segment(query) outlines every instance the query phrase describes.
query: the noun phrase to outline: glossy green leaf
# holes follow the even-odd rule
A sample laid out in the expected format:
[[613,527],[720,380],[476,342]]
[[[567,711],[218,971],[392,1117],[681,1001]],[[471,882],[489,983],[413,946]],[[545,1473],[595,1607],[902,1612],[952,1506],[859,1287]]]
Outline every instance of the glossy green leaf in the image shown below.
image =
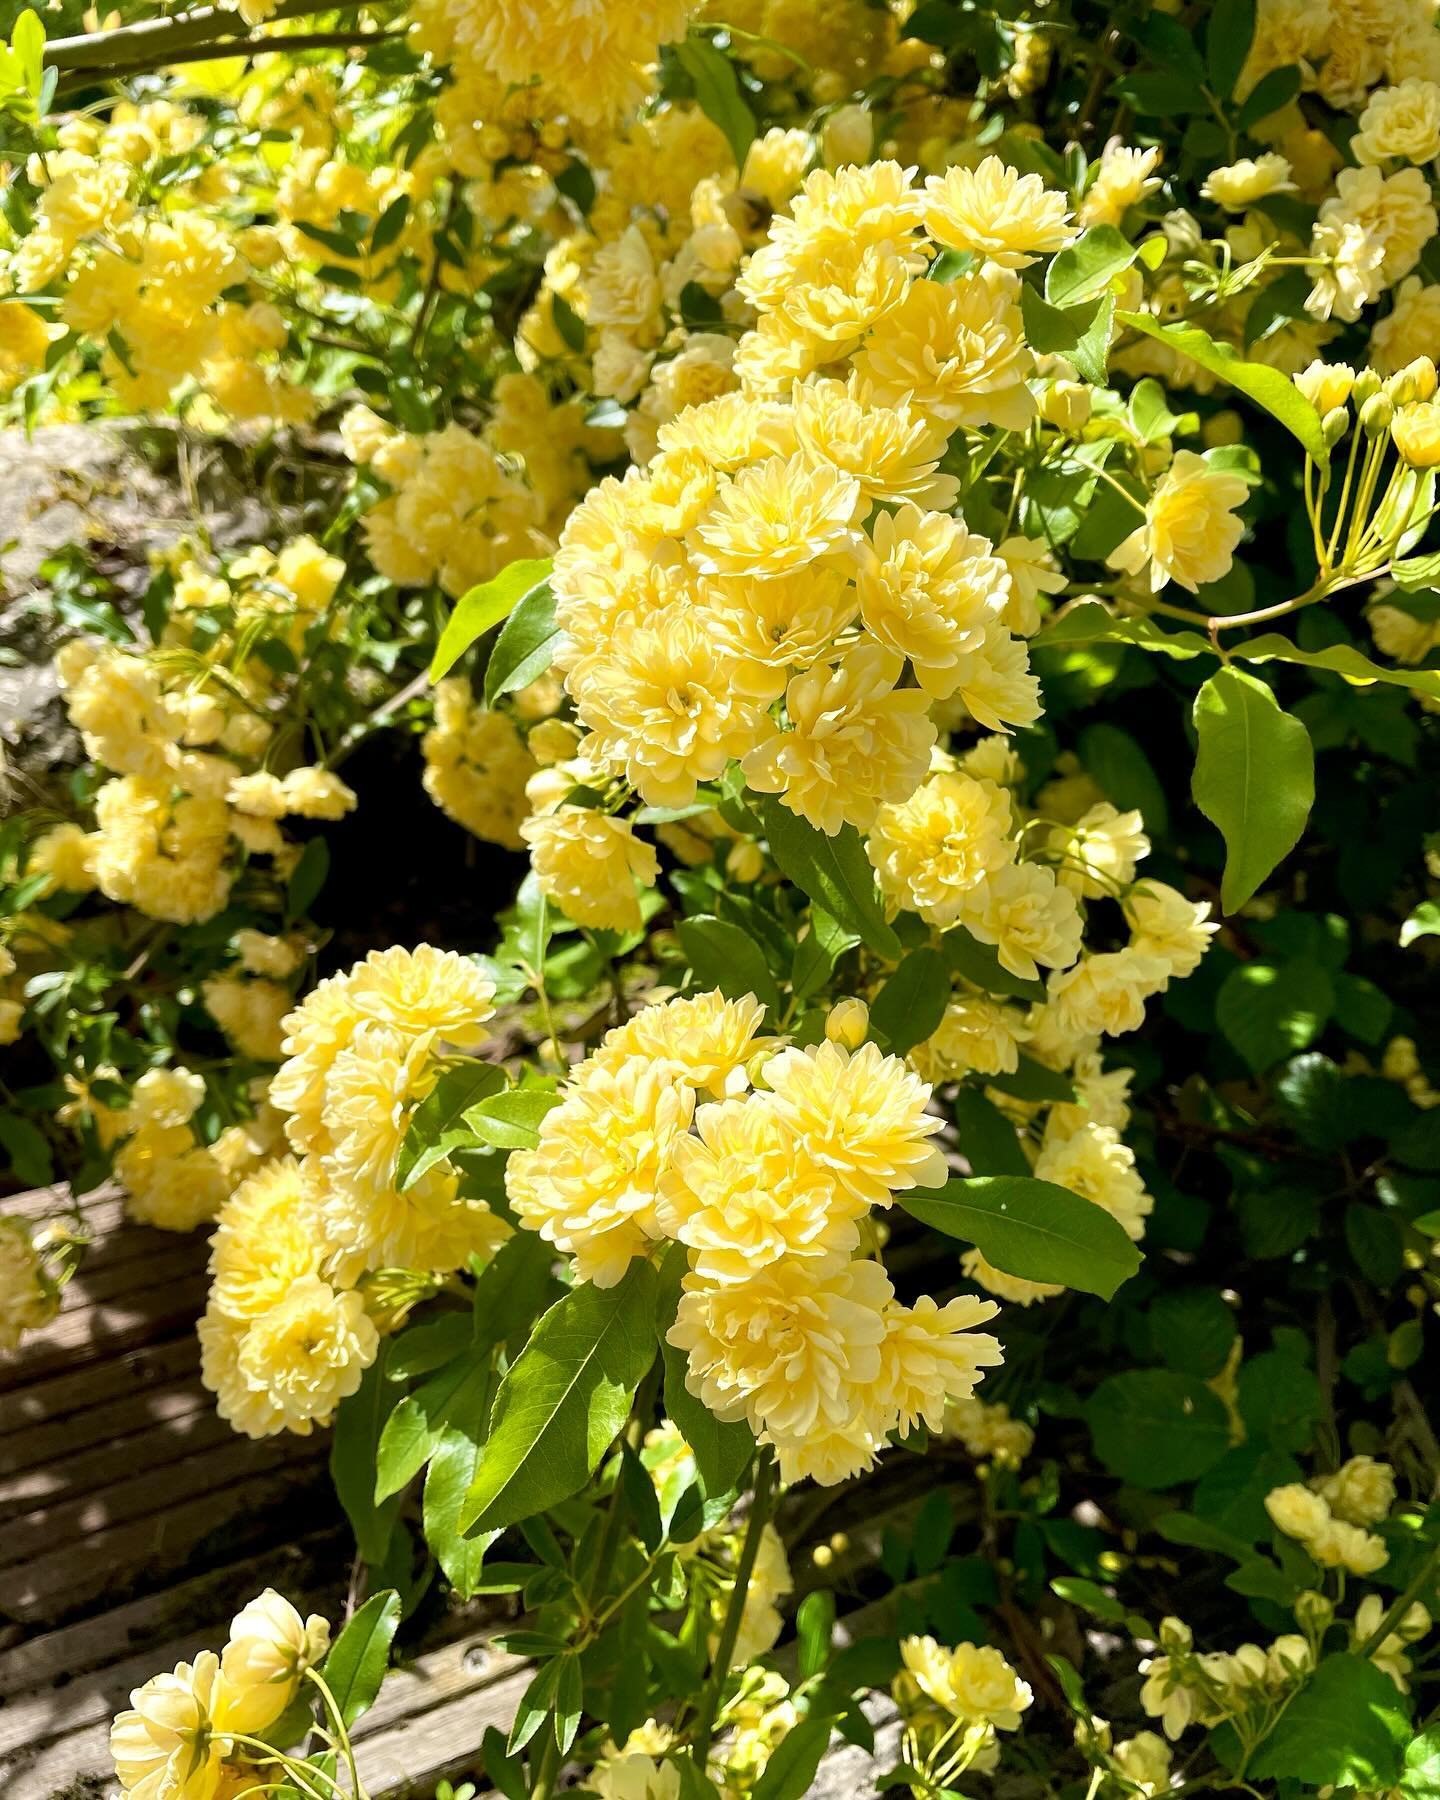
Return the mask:
[[1045,299],[1052,308],[1067,308],[1095,300],[1106,292],[1116,277],[1130,268],[1139,252],[1115,226],[1098,225],[1082,233],[1079,238],[1054,256],[1046,272]]
[[900,1056],[933,1034],[941,1025],[950,996],[950,974],[945,958],[936,950],[923,946],[907,953],[873,998],[870,1008],[870,1030],[887,1051]]
[[723,52],[702,38],[691,36],[675,45],[676,57],[692,82],[699,108],[724,135],[733,155],[737,172],[743,168],[748,150],[757,133],[755,116],[743,95],[734,65]]
[[1140,1253],[1108,1211],[1061,1186],[1028,1176],[1000,1175],[952,1180],[939,1190],[918,1190],[897,1196],[905,1210],[938,1230],[973,1243],[993,1266],[1005,1273],[1031,1281],[1076,1288],[1108,1299],[1140,1267]]
[[400,1597],[393,1589],[372,1595],[355,1613],[328,1652],[320,1671],[348,1728],[374,1703],[388,1666],[390,1648],[401,1617]]
[[1115,315],[1121,324],[1151,338],[1196,363],[1271,414],[1300,442],[1309,456],[1318,464],[1327,463],[1329,455],[1319,414],[1285,374],[1267,365],[1245,361],[1228,345],[1220,343],[1196,326],[1162,324],[1150,314],[1121,310]]
[[1228,99],[1233,92],[1254,38],[1256,19],[1256,0],[1216,0],[1206,25],[1205,48],[1207,74],[1211,91],[1221,100]]
[[566,1295],[542,1316],[523,1352],[510,1367],[497,1394],[483,1461],[464,1504],[462,1524],[466,1531],[498,1529],[544,1511],[580,1490],[626,1420],[636,1388],[655,1357],[656,1274],[650,1264],[637,1260],[617,1286],[601,1289],[587,1282]]
[[478,1590],[482,1577],[484,1556],[499,1532],[465,1536],[460,1533],[459,1522],[464,1498],[476,1476],[484,1446],[464,1427],[449,1425],[430,1458],[423,1493],[423,1525],[426,1542],[459,1597],[467,1600]]
[[769,795],[757,800],[772,855],[783,873],[842,926],[851,930],[875,951],[891,960],[900,959],[900,942],[885,918],[874,875],[858,833],[848,825],[832,838],[817,830]]
[[1286,1706],[1248,1764],[1248,1775],[1259,1780],[1276,1779],[1373,1791],[1389,1789],[1398,1781],[1411,1735],[1407,1705],[1391,1677],[1373,1663],[1353,1653],[1326,1656],[1298,1694]]
[[1327,972],[1317,964],[1298,960],[1280,966],[1255,960],[1232,969],[1218,992],[1215,1009],[1216,1023],[1253,1073],[1260,1074],[1313,1042],[1329,1018],[1334,1000],[1333,982]]
[[1300,839],[1314,800],[1314,750],[1304,724],[1281,709],[1271,689],[1258,679],[1232,667],[1223,667],[1203,685],[1193,705],[1198,747],[1191,789],[1198,807],[1222,833],[1227,851],[1221,893],[1223,910],[1233,913],[1249,899]]
[[483,633],[510,616],[525,598],[547,583],[552,567],[552,558],[516,560],[489,581],[470,588],[457,602],[441,634],[429,668],[429,680],[436,682],[449,671],[464,653]]
[[730,999],[739,999],[750,993],[774,1014],[779,1012],[779,993],[763,950],[747,932],[730,922],[707,914],[677,921],[676,931],[699,988],[718,989]]
[[951,1115],[955,1125],[960,1153],[969,1165],[971,1173],[978,1176],[999,1175],[1028,1176],[1030,1166],[1015,1128],[998,1107],[976,1088],[961,1087],[950,1104]]
[[473,1134],[464,1123],[464,1113],[476,1103],[506,1086],[505,1071],[496,1064],[469,1061],[446,1070],[413,1114],[396,1160],[395,1185],[402,1193],[452,1150],[473,1142]]
[[498,698],[535,680],[549,668],[560,632],[555,620],[554,598],[548,581],[541,581],[517,599],[492,648],[484,679],[484,698],[487,706],[493,706]]
[[484,1142],[501,1149],[533,1148],[538,1141],[539,1126],[545,1117],[559,1102],[558,1093],[544,1089],[516,1088],[495,1094],[466,1109],[465,1120],[476,1136]]
[[729,1422],[718,1420],[702,1402],[690,1393],[685,1380],[687,1361],[685,1354],[663,1343],[665,1411],[695,1455],[696,1465],[707,1496],[714,1498],[736,1489],[755,1451],[755,1438],[744,1420]]
[[1223,1403],[1200,1378],[1174,1370],[1130,1370],[1105,1380],[1087,1402],[1086,1413],[1098,1456],[1110,1471],[1139,1488],[1162,1489],[1198,1479],[1228,1452],[1230,1439],[1229,1418]]

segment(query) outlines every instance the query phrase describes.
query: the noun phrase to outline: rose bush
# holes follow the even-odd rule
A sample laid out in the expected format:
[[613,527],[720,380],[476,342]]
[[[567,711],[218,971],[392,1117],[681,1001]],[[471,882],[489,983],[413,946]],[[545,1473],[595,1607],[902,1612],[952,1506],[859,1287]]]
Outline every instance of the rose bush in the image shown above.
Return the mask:
[[[322,1662],[327,1633],[268,1593],[238,1618],[230,1647],[147,1683],[114,1728],[121,1787],[157,1800],[361,1786],[335,1684],[373,1698],[392,1636],[432,1583],[495,1607],[535,1673],[511,1730],[474,1747],[476,1770],[506,1795],[802,1796],[834,1735],[875,1750],[878,1782],[938,1797],[993,1774],[1039,1792],[1435,1793],[1440,1741],[1426,1694],[1440,1554],[1439,1452],[1423,1379],[1440,1205],[1433,958],[1440,563],[1434,554],[1440,28],[1424,0],[1216,0],[1213,5],[758,4],[303,7],[281,1],[52,36],[22,14],[0,64],[8,157],[0,363],[22,422],[143,410],[279,468],[303,455],[325,471],[324,514],[240,554],[187,543],[157,562],[139,614],[91,586],[57,667],[84,751],[65,816],[18,815],[4,827],[3,1028],[19,1060],[0,1134],[17,1180],[117,1178],[142,1220],[212,1233],[202,1370],[223,1418],[250,1436],[333,1428],[332,1468],[371,1595]],[[445,817],[494,849],[451,934],[423,909],[367,950],[324,877],[351,811],[402,861],[415,827],[349,774],[387,733]],[[3,1239],[0,1343],[44,1325],[84,1244],[67,1223]]]

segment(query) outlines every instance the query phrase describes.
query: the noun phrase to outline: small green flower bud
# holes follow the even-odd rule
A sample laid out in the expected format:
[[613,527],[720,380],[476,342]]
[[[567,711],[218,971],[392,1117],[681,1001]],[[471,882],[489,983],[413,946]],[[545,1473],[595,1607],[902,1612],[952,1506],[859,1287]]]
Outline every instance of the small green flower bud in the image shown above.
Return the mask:
[[1370,368],[1364,368],[1356,378],[1351,395],[1352,402],[1358,408],[1381,390],[1382,382],[1379,373]]
[[1349,412],[1344,406],[1333,409],[1323,420],[1323,430],[1326,443],[1332,448],[1344,437],[1349,425]]
[[1367,435],[1374,437],[1388,430],[1394,415],[1394,404],[1384,392],[1373,395],[1365,401],[1360,410],[1360,425]]

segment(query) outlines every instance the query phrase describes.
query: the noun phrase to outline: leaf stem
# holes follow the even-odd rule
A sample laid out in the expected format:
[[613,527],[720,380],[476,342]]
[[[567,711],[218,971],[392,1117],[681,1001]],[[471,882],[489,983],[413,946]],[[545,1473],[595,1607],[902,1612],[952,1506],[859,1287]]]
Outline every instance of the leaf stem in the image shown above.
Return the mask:
[[1410,1607],[1433,1579],[1440,1562],[1440,1546],[1436,1546],[1425,1560],[1412,1580],[1391,1605],[1376,1628],[1357,1650],[1358,1655],[1369,1658],[1403,1619]]

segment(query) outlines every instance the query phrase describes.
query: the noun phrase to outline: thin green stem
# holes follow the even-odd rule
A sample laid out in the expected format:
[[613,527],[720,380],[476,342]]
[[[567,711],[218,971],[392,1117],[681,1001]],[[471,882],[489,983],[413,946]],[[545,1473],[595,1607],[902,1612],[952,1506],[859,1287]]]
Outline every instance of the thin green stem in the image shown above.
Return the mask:
[[710,1748],[722,1694],[730,1669],[741,1623],[747,1592],[757,1559],[763,1531],[772,1514],[777,1492],[775,1457],[773,1447],[765,1445],[758,1452],[754,1489],[746,1530],[722,1626],[691,1741],[696,1764],[703,1769]]
[[1433,1579],[1440,1564],[1440,1546],[1436,1546],[1426,1559],[1415,1576],[1387,1610],[1377,1627],[1359,1647],[1356,1654],[1369,1658],[1403,1619],[1406,1613]]
[[360,1778],[351,1740],[342,1712],[328,1684],[317,1669],[307,1667],[304,1677],[311,1681],[320,1694],[326,1709],[333,1721],[339,1746],[346,1762],[356,1800],[368,1800],[368,1794]]

